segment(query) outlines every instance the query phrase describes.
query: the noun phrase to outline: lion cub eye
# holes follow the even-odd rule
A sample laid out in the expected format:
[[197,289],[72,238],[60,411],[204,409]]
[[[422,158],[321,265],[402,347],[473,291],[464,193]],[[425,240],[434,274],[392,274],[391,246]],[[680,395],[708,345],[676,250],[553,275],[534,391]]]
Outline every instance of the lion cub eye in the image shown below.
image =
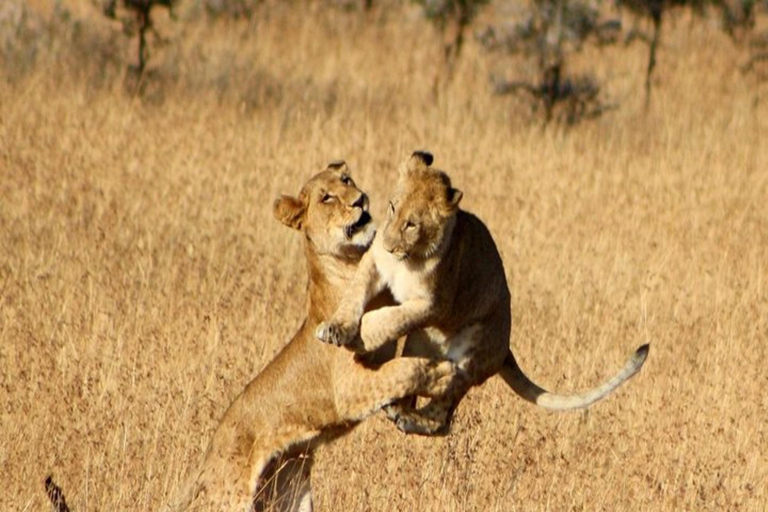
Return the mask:
[[388,213],[391,218],[393,216],[395,212],[395,208],[393,203],[390,201],[388,205]]
[[416,228],[416,226],[413,222],[409,221],[406,221],[404,228],[406,230],[412,230]]
[[346,175],[342,175],[341,178],[342,183],[345,185],[350,186],[354,186],[354,183],[350,176]]
[[321,201],[321,202],[325,203],[329,203],[334,201],[337,198],[333,195],[328,193],[325,193],[322,198]]

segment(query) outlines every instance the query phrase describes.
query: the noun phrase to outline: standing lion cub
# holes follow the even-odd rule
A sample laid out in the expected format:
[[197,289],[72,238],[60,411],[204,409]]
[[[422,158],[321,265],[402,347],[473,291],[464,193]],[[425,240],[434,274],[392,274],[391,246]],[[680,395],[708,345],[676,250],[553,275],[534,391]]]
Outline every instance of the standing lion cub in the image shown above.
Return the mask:
[[[430,167],[433,157],[427,152],[416,152],[402,165],[394,196],[389,204],[389,218],[361,262],[355,277],[336,312],[316,329],[316,337],[328,343],[349,346],[357,352],[372,351],[392,340],[409,334],[403,353],[453,361],[459,368],[446,392],[416,411],[404,402],[388,409],[388,414],[402,431],[429,435],[447,431],[454,409],[469,389],[499,372],[514,391],[526,400],[550,409],[561,410],[586,407],[603,398],[640,370],[647,356],[649,345],[640,346],[621,371],[605,383],[583,394],[566,396],[549,393],[535,384],[522,372],[509,348],[511,325],[511,299],[501,258],[489,231],[480,219],[458,207],[463,193],[452,187],[448,174]],[[399,304],[363,314],[366,302],[386,286]]]
[[354,355],[316,342],[313,334],[318,324],[336,309],[362,255],[370,245],[375,233],[368,210],[368,197],[353,183],[346,164],[337,161],[308,181],[297,197],[283,196],[274,203],[274,214],[281,222],[302,233],[308,271],[307,316],[297,333],[269,364],[252,380],[228,408],[218,426],[200,465],[194,471],[168,508],[173,511],[200,510],[221,512],[272,511],[308,512],[312,510],[310,478],[312,449],[349,431],[354,425],[384,406],[409,395],[435,396],[445,391],[454,373],[452,363],[420,358],[400,358],[389,361],[376,368],[366,367],[356,361]]

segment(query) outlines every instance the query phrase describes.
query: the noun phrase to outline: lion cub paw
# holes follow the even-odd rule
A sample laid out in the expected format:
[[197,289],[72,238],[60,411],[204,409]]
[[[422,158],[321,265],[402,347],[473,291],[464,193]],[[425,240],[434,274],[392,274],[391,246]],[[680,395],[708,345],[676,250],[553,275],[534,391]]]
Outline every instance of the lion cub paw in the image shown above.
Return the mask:
[[331,321],[327,321],[321,323],[316,329],[315,334],[316,338],[326,343],[335,345],[336,346],[346,346],[354,339],[357,334],[356,328],[347,326],[347,327],[340,323]]
[[422,413],[411,408],[403,407],[399,404],[394,404],[386,408],[386,413],[389,420],[393,422],[400,431],[406,434],[413,434],[425,436],[435,436],[446,435],[449,430],[448,425],[440,419],[427,417]]
[[406,434],[413,434],[425,436],[442,436],[448,434],[449,430],[449,426],[445,424],[435,420],[416,417],[400,416],[395,422],[398,429]]
[[433,397],[439,397],[445,394],[451,386],[454,376],[456,375],[457,369],[454,363],[450,361],[439,361],[429,367],[427,377],[429,382],[423,394],[424,396]]

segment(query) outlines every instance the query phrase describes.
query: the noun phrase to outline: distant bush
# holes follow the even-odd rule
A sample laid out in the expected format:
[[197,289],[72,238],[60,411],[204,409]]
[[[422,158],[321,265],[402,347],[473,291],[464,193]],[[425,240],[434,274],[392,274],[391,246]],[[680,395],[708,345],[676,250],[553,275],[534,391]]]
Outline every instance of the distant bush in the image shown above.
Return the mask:
[[258,8],[265,0],[204,0],[203,4],[206,12],[211,18],[251,19],[255,14]]
[[60,31],[59,26],[70,20],[69,12],[61,8],[59,3],[54,4],[53,19],[46,19],[38,15],[27,6],[26,1],[20,0],[8,0],[0,3],[0,59],[6,72],[12,76],[23,74],[33,68],[42,50],[50,46]]
[[498,94],[526,93],[535,111],[542,111],[546,122],[555,120],[573,124],[581,120],[595,117],[612,107],[601,98],[601,89],[595,78],[588,74],[573,75],[567,72],[567,65],[570,55],[580,51],[586,43],[601,45],[617,43],[621,24],[616,20],[602,20],[596,7],[579,0],[536,0],[530,4],[527,14],[522,19],[509,23],[489,26],[479,33],[478,39],[486,50],[520,56],[533,62],[537,70],[537,77],[533,80],[508,80],[494,77],[494,91]]
[[719,19],[719,25],[735,42],[749,41],[750,59],[741,69],[752,72],[768,62],[768,35],[761,37],[752,33],[759,12],[768,5],[768,0],[615,0],[620,13],[626,11],[651,20],[652,30],[650,36],[636,29],[625,31],[620,17],[603,19],[601,13],[606,11],[599,0],[531,0],[526,6],[524,15],[510,22],[497,22],[478,31],[478,40],[486,50],[520,56],[535,65],[537,77],[532,80],[493,78],[493,89],[498,94],[523,94],[529,98],[535,111],[542,111],[546,121],[558,120],[571,124],[583,119],[597,116],[616,105],[607,104],[601,96],[601,86],[591,74],[573,74],[567,69],[570,56],[580,51],[585,44],[601,46],[616,44],[622,40],[626,45],[639,40],[648,44],[648,56],[645,68],[645,105],[650,104],[653,74],[657,64],[657,56],[665,13],[674,8],[690,10],[700,17],[710,19],[713,14]]
[[[662,23],[665,18],[665,14],[672,9],[688,9],[702,18],[707,17],[713,11],[719,15],[721,28],[734,40],[741,40],[754,28],[760,0],[616,0],[618,7],[624,8],[637,15],[648,18],[652,23],[653,31],[650,37],[632,30],[625,39],[629,42],[640,40],[647,42],[649,46],[649,51],[646,69],[645,84],[646,106],[650,103],[652,79],[652,75],[657,63],[657,53],[660,42]],[[767,1],[763,0],[763,5],[768,5]]]
[[12,80],[20,79],[41,65],[66,67],[69,72],[83,75],[88,74],[95,84],[103,83],[120,65],[120,56],[113,38],[95,26],[77,19],[58,1],[54,2],[52,11],[46,15],[28,6],[26,0],[0,0],[0,68],[5,79]]
[[[105,15],[110,18],[121,22],[125,34],[130,37],[138,36],[137,55],[137,65],[133,68],[139,75],[144,72],[150,55],[149,51],[148,34],[152,34],[157,42],[162,42],[163,38],[158,34],[153,25],[152,12],[155,7],[162,7],[168,9],[173,14],[172,8],[179,0],[102,0],[102,8]],[[122,5],[122,13],[118,8],[118,3]]]
[[460,55],[468,28],[482,7],[488,4],[490,0],[413,0],[421,6],[425,17],[436,25],[443,35],[444,44],[443,51],[445,62],[448,66],[449,76],[452,72],[455,64]]

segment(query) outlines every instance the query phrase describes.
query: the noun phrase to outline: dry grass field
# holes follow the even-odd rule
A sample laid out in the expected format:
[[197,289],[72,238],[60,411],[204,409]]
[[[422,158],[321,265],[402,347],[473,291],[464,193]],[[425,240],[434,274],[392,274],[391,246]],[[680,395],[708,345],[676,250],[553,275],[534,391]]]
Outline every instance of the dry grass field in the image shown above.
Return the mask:
[[[768,88],[738,71],[745,54],[717,29],[678,13],[666,24],[651,108],[643,111],[644,46],[587,51],[574,65],[591,62],[620,108],[568,130],[534,122],[523,104],[489,94],[488,74],[516,66],[468,44],[450,85],[439,82],[439,36],[407,5],[366,14],[291,3],[273,3],[268,15],[249,21],[209,21],[182,11],[180,21],[158,15],[158,29],[169,41],[154,51],[142,96],[132,93],[124,67],[134,56],[118,26],[105,20],[88,2],[62,2],[82,25],[5,53],[0,77],[0,511],[48,511],[42,481],[49,472],[63,488],[74,512],[158,510],[201,454],[226,406],[298,328],[304,313],[305,272],[300,237],[272,219],[271,202],[281,193],[296,193],[305,180],[332,159],[346,158],[359,185],[370,192],[374,218],[382,218],[397,164],[415,148],[428,148],[464,193],[463,206],[486,220],[501,249],[514,299],[513,348],[525,370],[544,386],[567,392],[592,386],[614,371],[639,344],[651,342],[651,354],[642,372],[609,399],[586,412],[550,413],[522,402],[497,377],[471,392],[459,407],[451,434],[441,438],[405,437],[379,414],[317,453],[313,481],[318,511],[763,511],[768,507]],[[26,4],[41,20],[53,15],[52,2],[37,0]]]

